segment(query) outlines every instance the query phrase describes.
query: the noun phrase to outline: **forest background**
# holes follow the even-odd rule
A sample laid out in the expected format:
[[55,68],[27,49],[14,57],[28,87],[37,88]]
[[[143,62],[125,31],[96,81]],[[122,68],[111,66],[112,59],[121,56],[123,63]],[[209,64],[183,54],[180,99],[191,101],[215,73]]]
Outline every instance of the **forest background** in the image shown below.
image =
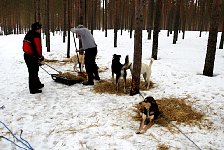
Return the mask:
[[203,73],[203,75],[209,76],[213,76],[214,65],[218,32],[221,31],[222,33],[220,41],[219,48],[223,50],[224,30],[224,0],[59,0],[55,1],[51,0],[1,0],[0,11],[0,30],[2,35],[15,34],[21,34],[27,32],[33,22],[39,21],[44,25],[43,34],[46,35],[46,43],[47,51],[50,52],[50,32],[54,33],[58,31],[63,34],[63,42],[66,42],[66,38],[67,36],[67,57],[70,58],[70,31],[71,27],[77,26],[78,24],[82,24],[91,30],[92,35],[94,30],[101,30],[105,31],[105,37],[107,37],[107,29],[114,29],[114,47],[117,47],[117,36],[119,29],[122,36],[122,30],[129,30],[131,39],[133,35],[133,31],[135,31],[134,40],[134,72],[131,95],[139,92],[140,74],[140,70],[135,68],[140,68],[142,55],[142,30],[147,30],[148,34],[148,40],[153,39],[152,50],[152,55],[151,57],[157,60],[159,41],[158,43],[158,38],[160,30],[167,30],[167,36],[173,35],[173,44],[176,44],[179,32],[183,32],[182,39],[185,37],[185,31],[199,31],[199,38],[204,30],[209,32],[207,51]]
[[[219,31],[223,31],[224,21],[224,4],[222,0],[163,0],[165,1],[157,0],[56,0],[58,1],[50,0],[0,0],[0,26],[5,35],[23,33],[30,28],[30,26],[33,22],[38,21],[42,23],[45,29],[44,32],[49,28],[49,32],[64,31],[79,24],[83,24],[92,31],[97,29],[101,29],[107,31],[107,29],[121,30],[121,35],[123,30],[130,30],[130,37],[132,37],[132,32],[135,28],[135,6],[139,3],[142,5],[143,29],[148,31],[149,35],[149,39],[151,39],[151,30],[153,29],[155,21],[158,17],[156,13],[157,4],[162,6],[159,6],[160,24],[160,29],[168,30],[167,35],[168,35],[177,29],[182,32],[186,31],[208,31],[211,20],[211,13],[214,11],[220,11],[219,24]],[[219,3],[221,10],[213,10],[213,4],[217,2]]]

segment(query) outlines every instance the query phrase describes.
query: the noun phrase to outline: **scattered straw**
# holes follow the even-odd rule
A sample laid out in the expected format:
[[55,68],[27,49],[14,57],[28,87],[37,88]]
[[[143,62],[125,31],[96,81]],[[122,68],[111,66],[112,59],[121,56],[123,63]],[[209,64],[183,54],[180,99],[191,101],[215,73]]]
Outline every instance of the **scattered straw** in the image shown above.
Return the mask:
[[160,144],[157,146],[157,150],[169,150],[169,146],[168,146],[164,144]]
[[[129,94],[129,93],[131,89],[131,79],[127,79],[126,82],[126,93],[124,93],[124,88],[123,79],[120,79],[120,84],[119,89],[120,90],[116,91],[116,87],[115,83],[112,83],[112,80],[108,79],[109,80],[101,80],[97,83],[99,84],[94,85],[94,91],[97,93],[102,93],[100,94],[104,93],[113,94],[122,95]],[[140,90],[147,90],[146,87],[146,85],[144,81],[141,81],[140,84]],[[149,89],[151,89],[153,87],[153,83],[151,81]]]
[[[171,122],[175,122],[177,124],[184,124],[192,126],[204,127],[211,128],[212,124],[210,123],[203,124],[202,122],[203,120],[204,114],[200,112],[198,112],[192,108],[192,104],[186,104],[186,99],[184,98],[176,98],[170,97],[172,98],[167,98],[157,99],[156,101],[159,107],[161,114],[156,122],[158,124],[167,128],[171,131],[173,131],[173,127],[171,124]],[[133,116],[133,119],[137,121],[138,120],[139,122],[141,118],[139,112],[138,107],[139,109],[138,104],[134,107],[138,109],[133,110],[138,113],[136,114],[138,115]]]

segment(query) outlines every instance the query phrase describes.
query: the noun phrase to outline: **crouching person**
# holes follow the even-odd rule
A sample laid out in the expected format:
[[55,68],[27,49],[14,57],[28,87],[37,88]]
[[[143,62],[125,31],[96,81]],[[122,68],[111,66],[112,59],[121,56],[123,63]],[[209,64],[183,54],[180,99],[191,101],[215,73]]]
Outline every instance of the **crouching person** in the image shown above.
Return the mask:
[[83,81],[83,85],[94,85],[94,79],[96,80],[100,80],[100,78],[98,72],[98,67],[95,61],[97,53],[97,46],[95,42],[94,38],[90,31],[82,25],[80,25],[76,27],[78,28],[72,28],[71,30],[72,32],[77,34],[77,37],[81,40],[82,46],[82,48],[78,51],[85,51],[85,64],[86,72],[88,76],[88,80],[84,82]]
[[39,89],[44,88],[44,84],[41,83],[38,76],[40,62],[44,60],[44,58],[42,54],[41,34],[41,29],[42,25],[38,22],[34,23],[31,27],[32,28],[25,36],[23,43],[24,59],[28,69],[29,77],[29,89],[31,94],[40,93],[43,91]]

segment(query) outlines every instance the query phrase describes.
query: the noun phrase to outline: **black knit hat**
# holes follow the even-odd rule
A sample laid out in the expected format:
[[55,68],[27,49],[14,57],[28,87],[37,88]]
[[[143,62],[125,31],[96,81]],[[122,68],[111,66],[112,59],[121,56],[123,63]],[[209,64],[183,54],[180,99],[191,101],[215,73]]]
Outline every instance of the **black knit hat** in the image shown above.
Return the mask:
[[38,22],[36,22],[32,24],[31,27],[33,31],[37,30],[42,28],[42,25]]
[[80,24],[76,27],[79,28],[83,28],[85,27],[81,24]]

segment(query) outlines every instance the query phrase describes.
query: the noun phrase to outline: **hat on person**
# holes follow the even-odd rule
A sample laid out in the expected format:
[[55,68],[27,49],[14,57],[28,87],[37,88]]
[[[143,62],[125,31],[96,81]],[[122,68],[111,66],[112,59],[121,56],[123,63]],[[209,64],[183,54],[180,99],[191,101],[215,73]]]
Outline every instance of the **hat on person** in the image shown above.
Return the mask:
[[80,24],[76,27],[79,28],[84,28],[84,26]]
[[37,30],[42,28],[42,25],[38,22],[36,22],[32,24],[31,27],[33,31]]

